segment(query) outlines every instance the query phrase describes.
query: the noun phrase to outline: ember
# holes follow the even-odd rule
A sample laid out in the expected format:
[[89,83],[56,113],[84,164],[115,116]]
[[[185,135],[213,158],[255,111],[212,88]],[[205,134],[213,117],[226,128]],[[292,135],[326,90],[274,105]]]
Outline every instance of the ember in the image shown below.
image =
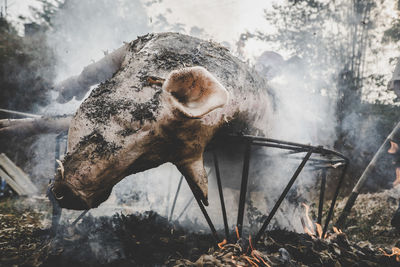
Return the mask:
[[393,154],[397,153],[397,152],[399,148],[398,144],[391,140],[390,141],[390,145],[391,145],[388,151],[389,154]]
[[[376,249],[371,245],[366,246],[362,244],[349,241],[346,235],[334,227],[328,239],[322,239],[285,230],[274,230],[266,232],[256,245],[250,235],[248,239],[239,236],[235,243],[229,243],[223,240],[218,249],[214,247],[212,234],[198,233],[193,233],[176,224],[169,223],[167,219],[152,212],[142,214],[126,215],[117,214],[111,217],[103,217],[95,218],[91,216],[87,216],[74,227],[67,225],[61,225],[56,238],[50,237],[46,231],[40,230],[41,225],[37,219],[38,215],[33,212],[31,207],[25,210],[17,211],[8,203],[1,203],[1,244],[8,244],[0,249],[0,265],[23,264],[27,266],[100,266],[145,265],[188,266],[332,266],[388,266],[397,266],[398,250],[390,251]],[[20,234],[18,239],[11,243],[16,232]]]
[[392,249],[392,253],[390,254],[386,253],[386,251],[382,250],[384,249],[379,248],[385,256],[390,257],[395,256],[396,260],[396,261],[400,262],[400,249],[396,247],[393,247]]
[[[266,233],[262,242],[257,243],[257,248],[252,245],[250,239],[246,241],[239,239],[235,244],[227,244],[215,251],[203,255],[195,262],[185,259],[172,259],[167,261],[168,265],[177,266],[283,266],[397,266],[398,263],[394,257],[388,257],[384,251],[367,247],[362,247],[348,240],[345,234],[341,233],[332,235],[330,239],[317,239],[305,234],[299,234],[283,230],[274,230]],[[250,247],[249,251],[246,250]]]

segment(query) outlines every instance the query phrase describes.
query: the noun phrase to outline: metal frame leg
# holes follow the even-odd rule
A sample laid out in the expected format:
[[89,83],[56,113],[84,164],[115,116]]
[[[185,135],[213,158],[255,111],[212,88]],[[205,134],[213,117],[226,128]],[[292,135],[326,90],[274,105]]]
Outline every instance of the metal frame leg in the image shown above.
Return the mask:
[[249,172],[250,156],[251,152],[252,140],[248,140],[246,144],[244,158],[242,177],[240,193],[239,205],[237,219],[237,225],[239,236],[242,236],[242,233],[244,214],[245,203],[246,197],[248,180]]
[[313,150],[309,150],[306,155],[303,159],[301,163],[296,170],[289,182],[280,196],[278,200],[275,204],[273,208],[264,222],[263,226],[261,228],[257,234],[254,240],[254,244],[258,244],[257,243],[261,236],[265,231],[270,222],[284,199],[295,181],[313,152]]
[[322,221],[322,216],[323,208],[326,183],[327,171],[326,169],[322,169],[321,176],[321,181],[320,194],[319,201],[318,212],[317,223],[321,225]]
[[191,185],[190,187],[195,198],[206,220],[213,235],[216,244],[216,246],[219,241],[220,243],[219,238],[217,232],[206,210],[200,198],[195,194],[193,189]]
[[178,221],[183,215],[186,211],[194,199],[194,196],[192,196],[185,206],[181,212],[178,216],[176,220]]
[[184,177],[182,175],[179,181],[176,193],[174,198],[173,203],[170,214],[168,222],[169,221],[173,220],[172,219],[173,214],[175,207],[177,199],[177,197],[178,197],[182,182]]
[[[52,234],[56,234],[58,228],[62,213],[62,209],[59,205],[49,187],[46,194],[49,199],[51,204],[52,204],[52,219],[51,232]],[[61,141],[65,135],[67,133],[63,132],[56,136],[55,152],[55,162],[54,170],[56,173],[58,166],[58,162],[57,164],[56,160],[60,158],[60,153]],[[54,179],[50,179],[50,184],[53,180]]]
[[47,197],[49,198],[50,202],[52,205],[52,222],[50,230],[51,234],[54,235],[58,232],[57,231],[61,217],[62,213],[62,209],[58,204],[55,198],[53,193],[51,192],[50,187],[47,190]]
[[86,210],[84,211],[76,218],[72,224],[72,226],[74,226],[78,223],[80,219],[84,217],[86,214],[87,212],[88,214],[89,210]]
[[213,151],[213,157],[215,169],[216,176],[219,194],[220,199],[221,207],[223,218],[224,224],[225,236],[226,240],[229,240],[229,228],[227,218],[226,209],[224,201],[224,197],[223,192],[222,185],[219,168],[218,160],[217,155],[215,151]]
[[328,228],[329,223],[333,214],[334,207],[339,193],[341,187],[346,173],[349,163],[347,159],[341,175],[339,179],[339,181],[336,188],[334,196],[332,200],[330,208],[326,219],[324,229],[323,227],[323,232],[322,236],[325,236],[326,233]]

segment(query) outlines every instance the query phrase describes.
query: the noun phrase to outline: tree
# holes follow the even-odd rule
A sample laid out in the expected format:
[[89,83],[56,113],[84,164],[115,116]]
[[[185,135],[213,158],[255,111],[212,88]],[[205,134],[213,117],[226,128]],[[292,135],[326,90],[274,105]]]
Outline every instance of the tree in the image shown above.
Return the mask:
[[[254,38],[262,41],[287,53],[301,57],[316,75],[318,79],[327,81],[320,85],[320,89],[328,87],[332,96],[338,95],[341,99],[347,92],[340,92],[341,90],[353,92],[359,100],[363,77],[363,66],[366,48],[368,44],[368,32],[374,25],[369,15],[375,4],[372,0],[364,1],[359,0],[345,1],[297,0],[287,0],[283,3],[274,5],[272,10],[265,10],[265,18],[268,24],[274,26],[276,33],[270,34],[259,32],[242,34],[237,46],[243,47],[248,40]],[[331,83],[338,77],[345,80],[346,89],[343,88],[338,92],[332,87],[337,83]]]
[[41,3],[40,8],[31,6],[30,8],[34,16],[35,21],[39,23],[43,24],[49,27],[53,27],[54,26],[53,19],[55,15],[60,9],[64,8],[66,0],[36,0]]
[[[19,36],[13,26],[8,23],[5,18],[0,18],[0,82],[1,86],[0,97],[0,108],[14,109],[22,111],[31,111],[38,105],[45,105],[48,101],[47,93],[51,86],[54,75],[52,68],[52,55],[45,43],[44,35],[41,32],[36,35],[24,38]],[[31,95],[35,95],[34,100]]]

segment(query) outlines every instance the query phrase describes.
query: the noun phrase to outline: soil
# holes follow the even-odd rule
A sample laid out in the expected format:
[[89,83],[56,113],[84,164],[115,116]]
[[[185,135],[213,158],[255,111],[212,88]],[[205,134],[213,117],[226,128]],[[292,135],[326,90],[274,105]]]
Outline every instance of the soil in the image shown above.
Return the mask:
[[[138,214],[93,217],[87,214],[76,226],[63,222],[54,236],[49,229],[51,208],[46,198],[10,198],[0,201],[0,266],[157,266],[253,266],[251,262],[257,263],[258,266],[267,266],[263,261],[271,266],[399,266],[395,256],[386,256],[399,237],[391,228],[387,219],[397,204],[392,199],[400,190],[396,188],[392,190],[375,194],[361,195],[349,219],[350,227],[338,234],[330,232],[328,238],[323,239],[305,234],[276,229],[267,232],[258,244],[253,244],[246,238],[237,239],[233,230],[230,243],[217,248],[211,235],[202,231],[193,232],[153,212]],[[339,211],[345,199],[339,202]]]

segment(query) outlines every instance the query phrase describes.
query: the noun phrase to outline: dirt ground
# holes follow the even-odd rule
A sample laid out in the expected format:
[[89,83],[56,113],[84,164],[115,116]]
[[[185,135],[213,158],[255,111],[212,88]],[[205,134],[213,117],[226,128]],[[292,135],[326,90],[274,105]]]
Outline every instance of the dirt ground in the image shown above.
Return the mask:
[[[14,197],[0,201],[0,266],[123,266],[139,264],[162,264],[182,266],[217,264],[231,264],[233,258],[226,258],[231,251],[236,260],[246,262],[246,258],[242,256],[240,246],[245,246],[245,240],[222,249],[214,249],[211,235],[204,233],[191,233],[177,225],[169,223],[166,219],[154,213],[125,215],[119,214],[109,217],[98,217],[86,216],[74,229],[67,225],[62,225],[56,238],[50,235],[51,205],[45,197]],[[345,235],[336,236],[334,240],[319,240],[308,236],[287,231],[272,230],[260,246],[265,259],[269,259],[274,266],[286,266],[280,248],[284,248],[292,254],[290,262],[295,266],[319,266],[318,261],[333,264],[347,263],[359,260],[370,266],[381,266],[384,262],[395,267],[397,263],[392,256],[389,260],[378,248],[382,248],[389,253],[392,247],[397,246],[400,235],[390,224],[391,217],[398,205],[398,197],[400,193],[400,186],[378,193],[360,195],[348,219],[347,228],[343,229]],[[335,215],[339,214],[347,199],[341,199],[338,203]],[[312,252],[314,258],[305,257]]]

